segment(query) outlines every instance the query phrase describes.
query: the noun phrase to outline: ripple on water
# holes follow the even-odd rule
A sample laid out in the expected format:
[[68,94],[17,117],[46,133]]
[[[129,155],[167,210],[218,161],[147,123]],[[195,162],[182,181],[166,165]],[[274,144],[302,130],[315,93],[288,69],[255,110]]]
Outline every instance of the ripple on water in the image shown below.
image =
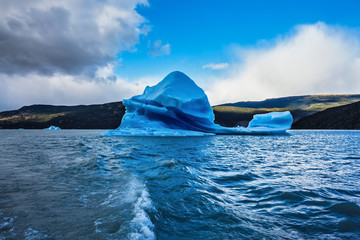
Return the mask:
[[242,181],[250,181],[254,180],[258,178],[258,176],[252,173],[242,173],[244,174],[235,173],[229,172],[231,173],[227,173],[224,177],[224,173],[223,176],[217,177],[213,179],[213,181],[219,184],[227,184],[231,185],[233,184],[237,184]]

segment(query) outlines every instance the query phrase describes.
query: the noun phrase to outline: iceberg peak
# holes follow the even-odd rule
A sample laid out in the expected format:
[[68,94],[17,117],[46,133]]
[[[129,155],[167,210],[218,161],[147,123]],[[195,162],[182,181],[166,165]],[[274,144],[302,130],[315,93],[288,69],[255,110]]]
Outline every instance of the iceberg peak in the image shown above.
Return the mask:
[[185,74],[178,71],[174,71],[167,75],[164,79],[154,86],[151,87],[147,86],[142,94],[122,101],[126,108],[126,112],[118,129],[106,131],[103,135],[109,136],[118,135],[131,135],[184,136],[195,136],[213,134],[265,134],[282,133],[291,127],[292,121],[292,117],[289,112],[261,114],[255,115],[248,128],[241,127],[233,128],[229,128],[223,127],[214,123],[215,116],[205,93],[194,81]]
[[206,97],[207,104],[208,102],[207,97],[202,89],[197,86],[193,80],[183,73],[179,71],[174,71],[166,76],[165,78],[156,85],[152,87],[147,86],[143,94],[144,95],[134,96],[138,98],[140,97],[144,97],[149,100],[157,101],[163,103],[165,99],[166,101],[171,101],[163,104],[163,105],[174,104],[180,102],[186,103],[188,102],[192,102],[196,99],[202,98]]

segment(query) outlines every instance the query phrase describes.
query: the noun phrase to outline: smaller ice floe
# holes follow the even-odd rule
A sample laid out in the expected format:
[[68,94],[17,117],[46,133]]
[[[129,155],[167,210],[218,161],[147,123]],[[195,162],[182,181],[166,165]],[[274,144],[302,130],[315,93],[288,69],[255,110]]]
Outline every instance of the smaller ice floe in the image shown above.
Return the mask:
[[205,93],[201,88],[197,86],[193,80],[181,72],[172,72],[156,85],[152,87],[146,87],[143,94],[122,101],[126,108],[126,112],[119,127],[114,130],[109,130],[101,135],[106,136],[201,136],[219,134],[237,135],[250,134],[280,134],[291,128],[293,120],[292,116],[289,111],[283,112],[273,112],[265,114],[256,114],[247,128],[242,127],[232,128],[223,127],[214,123],[215,116]]
[[61,128],[56,126],[52,126],[52,125],[48,128],[44,128],[44,130],[61,130]]

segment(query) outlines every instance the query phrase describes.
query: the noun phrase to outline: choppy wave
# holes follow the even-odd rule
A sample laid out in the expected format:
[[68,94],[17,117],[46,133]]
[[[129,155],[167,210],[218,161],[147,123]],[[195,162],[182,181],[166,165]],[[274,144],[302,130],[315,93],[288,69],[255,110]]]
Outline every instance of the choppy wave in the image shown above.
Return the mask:
[[137,198],[134,208],[134,216],[130,223],[131,229],[132,227],[132,232],[128,234],[128,238],[136,240],[141,239],[151,240],[155,239],[155,235],[153,230],[154,226],[145,210],[148,209],[154,209],[148,192],[144,188],[140,190],[135,187],[134,186],[132,195],[135,195]]

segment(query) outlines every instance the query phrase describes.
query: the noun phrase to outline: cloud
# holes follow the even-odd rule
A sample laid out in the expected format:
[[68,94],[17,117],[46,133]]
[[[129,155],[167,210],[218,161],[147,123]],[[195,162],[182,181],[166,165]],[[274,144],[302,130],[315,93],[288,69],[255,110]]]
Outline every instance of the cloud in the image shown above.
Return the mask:
[[141,35],[146,35],[150,28],[145,19],[136,12],[137,5],[148,5],[147,0],[103,0],[99,1],[67,0],[58,1],[54,0],[1,0],[0,6],[0,111],[15,109],[24,105],[39,104],[52,104],[69,105],[99,103],[118,101],[136,94],[141,93],[147,84],[151,84],[155,80],[151,78],[132,80],[120,78],[114,74],[114,70],[120,63],[116,57],[123,51],[133,51]]
[[204,69],[209,68],[213,70],[220,70],[225,69],[229,67],[229,64],[227,63],[217,63],[219,64],[209,63],[211,64],[203,65],[202,68]]
[[120,1],[110,0],[95,1],[73,0],[58,1],[54,0],[1,0],[0,5],[0,72],[8,75],[17,74],[37,73],[41,75],[51,75],[59,73],[70,74],[94,74],[98,66],[105,66],[110,61],[114,61],[117,53],[133,48],[139,40],[139,36],[147,33],[146,20],[136,12],[135,7],[140,4],[147,5],[147,0],[124,0]]
[[156,40],[152,46],[151,53],[151,55],[156,56],[169,55],[171,50],[170,48],[170,44],[166,44],[162,45],[162,41],[160,40]]
[[44,76],[34,73],[23,76],[12,76],[0,74],[1,81],[0,82],[0,111],[17,109],[25,105],[38,104],[72,105],[85,104],[102,103],[118,101],[142,93],[146,85],[154,83],[160,79],[157,77],[139,79],[136,81],[132,81],[114,76],[111,71],[107,71],[113,67],[109,65],[97,72],[97,79],[93,79],[86,75],[76,75],[78,76],[59,74],[55,74],[51,76]]
[[360,41],[356,32],[336,26],[330,26],[323,23],[317,23],[308,25],[300,25],[294,28],[291,34],[278,38],[271,42],[266,42],[264,47],[249,49],[233,48],[236,59],[223,77],[214,79],[212,84],[207,88],[207,93],[212,104],[217,104],[247,100],[259,100],[267,98],[295,95],[336,93],[360,93]]

